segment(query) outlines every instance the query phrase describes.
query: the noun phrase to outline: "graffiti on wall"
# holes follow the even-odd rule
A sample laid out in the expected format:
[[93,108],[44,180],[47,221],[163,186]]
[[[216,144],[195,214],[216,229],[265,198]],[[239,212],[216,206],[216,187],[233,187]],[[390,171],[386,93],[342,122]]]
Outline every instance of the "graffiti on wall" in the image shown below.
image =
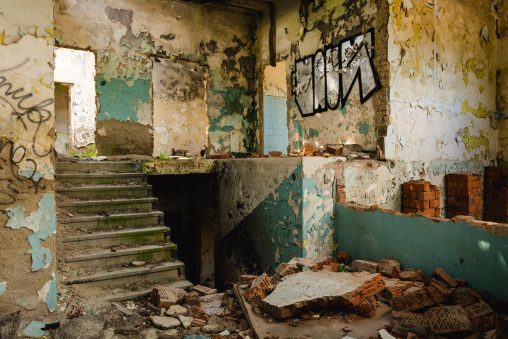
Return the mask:
[[374,63],[374,29],[369,29],[367,32],[355,35],[342,40],[336,45],[331,45],[319,50],[313,55],[295,61],[295,68],[292,74],[292,88],[296,103],[303,117],[330,110],[335,110],[345,106],[356,82],[358,81],[360,101],[363,105],[381,87]]
[[[21,128],[20,133],[28,133],[31,141],[31,149],[30,156],[26,147],[22,145],[16,145],[14,141],[4,137],[0,138],[0,206],[14,204],[17,195],[23,193],[38,193],[40,189],[46,189],[41,186],[41,176],[38,171],[36,158],[43,158],[49,156],[52,152],[52,147],[48,149],[41,148],[41,128],[52,116],[51,110],[54,98],[43,99],[33,104],[32,99],[35,95],[21,87],[15,86],[5,73],[21,68],[31,60],[27,59],[13,67],[0,70],[0,106],[1,112],[10,114]],[[23,171],[17,173],[21,163],[25,164]]]

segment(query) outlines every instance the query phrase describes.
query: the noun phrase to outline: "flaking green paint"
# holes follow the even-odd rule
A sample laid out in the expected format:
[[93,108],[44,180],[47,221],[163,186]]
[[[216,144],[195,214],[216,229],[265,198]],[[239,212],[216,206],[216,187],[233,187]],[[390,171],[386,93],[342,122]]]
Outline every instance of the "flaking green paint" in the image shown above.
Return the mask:
[[340,250],[347,251],[353,258],[371,260],[379,260],[383,258],[397,258],[404,268],[416,268],[423,269],[427,275],[437,268],[442,267],[454,277],[464,279],[473,287],[487,292],[496,297],[508,300],[508,290],[505,285],[508,280],[508,237],[498,236],[466,222],[455,222],[442,220],[439,223],[423,217],[414,217],[387,213],[379,210],[371,211],[358,210],[340,205],[336,205],[336,238]]
[[309,128],[309,138],[314,138],[319,137],[319,133],[320,134],[318,130],[311,128]]
[[46,331],[42,330],[46,325],[46,323],[38,321],[32,321],[30,324],[23,329],[23,334],[28,337],[33,338],[38,338],[43,337],[46,333]]
[[369,127],[368,123],[364,122],[360,122],[357,124],[357,128],[360,134],[364,135],[368,135],[369,131]]
[[31,267],[32,271],[37,271],[46,268],[51,264],[52,258],[52,254],[48,248],[42,247],[41,242],[49,238],[56,233],[56,208],[54,195],[49,193],[45,193],[39,202],[39,209],[28,216],[25,215],[25,209],[21,206],[10,208],[6,210],[9,219],[6,226],[15,230],[23,228],[28,228],[34,232],[28,236],[28,241],[31,247],[28,253],[30,253],[32,258],[32,263]]
[[112,119],[123,121],[139,122],[138,113],[142,106],[151,102],[151,80],[147,79],[127,79],[113,78],[107,81],[102,74],[97,77],[96,85],[100,106],[97,120],[102,121]]

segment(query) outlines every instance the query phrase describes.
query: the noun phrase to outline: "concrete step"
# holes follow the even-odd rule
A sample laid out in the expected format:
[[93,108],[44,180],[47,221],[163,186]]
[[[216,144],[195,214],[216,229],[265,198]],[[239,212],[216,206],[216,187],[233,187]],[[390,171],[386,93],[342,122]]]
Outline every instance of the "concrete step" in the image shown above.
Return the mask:
[[[135,291],[123,291],[110,294],[104,297],[104,300],[112,302],[118,301],[122,301],[136,299],[150,295],[151,292],[154,286],[153,287],[142,289]],[[178,288],[186,290],[193,286],[192,283],[184,279],[178,280],[172,282],[161,284],[156,285],[159,286],[163,286],[167,287]]]
[[69,185],[111,185],[134,184],[140,184],[138,185],[146,184],[147,180],[147,176],[142,173],[62,173],[56,175],[57,182]]
[[67,285],[82,284],[104,286],[114,286],[138,283],[141,281],[148,283],[159,283],[166,282],[169,280],[177,280],[183,278],[183,274],[184,264],[177,260],[169,262],[166,262],[159,265],[151,265],[147,267],[143,267],[114,270],[110,272],[101,272],[96,274],[63,280],[62,282]]
[[71,187],[57,186],[56,192],[71,198],[86,200],[106,199],[139,198],[150,197],[152,190],[152,185],[127,185],[123,186],[107,185],[98,185],[96,186]]
[[148,197],[150,198],[119,199],[109,200],[98,200],[76,201],[65,201],[57,203],[58,207],[63,209],[70,213],[91,214],[98,214],[107,212],[110,213],[128,213],[151,212],[153,209],[153,204],[157,202],[157,198]]
[[77,246],[75,245],[90,247],[92,246],[105,248],[108,247],[117,246],[123,244],[141,244],[158,243],[169,240],[169,228],[165,226],[156,226],[154,227],[150,227],[129,229],[107,232],[102,232],[65,238],[59,241],[64,245]]
[[78,266],[90,266],[101,267],[128,264],[134,261],[144,261],[151,264],[160,263],[175,258],[177,246],[171,242],[163,245],[151,245],[129,248],[118,249],[114,251],[110,250],[102,250],[82,255],[69,257],[64,259],[64,264],[70,264],[69,267]]
[[143,162],[114,161],[79,161],[75,162],[67,161],[60,161],[56,163],[56,169],[57,173],[69,172],[80,173],[86,173],[111,172],[118,173],[141,172],[143,171]]
[[99,229],[110,229],[123,226],[127,228],[132,228],[133,226],[154,225],[162,225],[164,213],[159,211],[151,211],[153,212],[139,213],[135,213],[115,214],[107,216],[97,215],[72,217],[67,219],[61,218],[58,221],[60,225],[67,225],[71,226],[74,225],[80,228],[84,228],[92,230]]

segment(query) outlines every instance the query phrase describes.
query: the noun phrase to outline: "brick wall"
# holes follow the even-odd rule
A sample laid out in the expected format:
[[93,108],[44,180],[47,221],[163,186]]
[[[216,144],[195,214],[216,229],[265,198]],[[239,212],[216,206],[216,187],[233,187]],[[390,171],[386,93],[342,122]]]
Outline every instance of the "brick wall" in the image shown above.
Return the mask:
[[440,193],[438,188],[429,182],[421,180],[415,180],[403,184],[402,189],[402,213],[414,213],[423,215],[429,217],[440,217]]
[[471,173],[454,173],[446,175],[446,193],[447,197],[446,202],[446,216],[449,218],[459,215],[465,215],[473,217],[480,220],[482,219],[483,202],[482,193],[482,179],[480,175]]
[[508,205],[508,168],[492,167],[487,167],[485,170],[485,220],[490,221],[502,222],[504,223],[508,222],[508,213],[507,209]]

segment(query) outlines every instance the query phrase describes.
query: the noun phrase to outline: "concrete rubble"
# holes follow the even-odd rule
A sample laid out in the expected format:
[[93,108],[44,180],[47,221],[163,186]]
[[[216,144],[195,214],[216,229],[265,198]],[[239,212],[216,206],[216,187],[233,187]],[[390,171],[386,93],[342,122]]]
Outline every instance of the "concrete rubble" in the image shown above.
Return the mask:
[[[333,314],[349,314],[349,322],[353,323],[357,318],[374,318],[377,308],[384,307],[391,309],[388,323],[371,334],[373,338],[508,338],[508,320],[506,305],[500,301],[481,294],[468,286],[467,282],[453,277],[442,268],[438,268],[428,276],[421,270],[411,268],[403,269],[398,261],[393,259],[383,259],[378,262],[363,260],[351,260],[342,253],[338,258],[325,257],[311,260],[298,258],[279,265],[272,275],[265,273],[257,277],[249,275],[241,276],[236,296],[250,304],[255,316],[265,320],[264,330],[253,326],[255,333],[265,333],[272,323],[283,322],[299,327],[311,337],[312,330],[322,325],[312,325],[313,321],[333,317]],[[337,267],[345,267],[346,272],[337,272]],[[249,321],[259,327],[259,321],[252,321],[248,316]]]

